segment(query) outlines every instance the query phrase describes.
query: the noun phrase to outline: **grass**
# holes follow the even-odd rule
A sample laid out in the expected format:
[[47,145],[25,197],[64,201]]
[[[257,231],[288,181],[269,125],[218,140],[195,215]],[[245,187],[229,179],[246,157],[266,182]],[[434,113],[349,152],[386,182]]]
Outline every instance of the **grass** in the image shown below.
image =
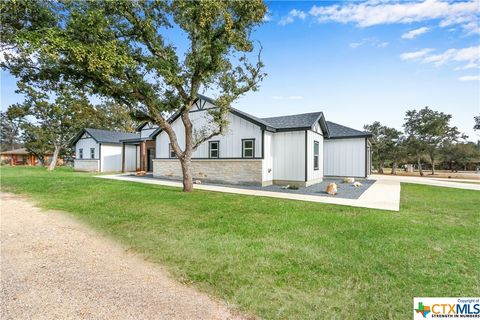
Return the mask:
[[75,173],[65,169],[49,172],[41,168],[3,167],[1,171],[2,190],[28,195],[44,208],[67,211],[146,257],[167,267],[177,279],[193,284],[199,288],[238,306],[240,310],[269,319],[352,319],[406,319],[412,317],[413,296],[480,296],[480,215],[478,210],[480,195],[478,191],[463,190],[408,184],[402,184],[401,212],[393,212],[269,198],[235,195],[197,190],[188,195],[176,188],[94,178],[91,174]]

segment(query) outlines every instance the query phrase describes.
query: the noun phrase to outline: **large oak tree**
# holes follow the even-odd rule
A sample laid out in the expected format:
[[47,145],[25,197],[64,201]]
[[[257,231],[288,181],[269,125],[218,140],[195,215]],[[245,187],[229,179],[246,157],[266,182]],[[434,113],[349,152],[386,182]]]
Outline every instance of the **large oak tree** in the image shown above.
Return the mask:
[[[251,39],[251,31],[261,23],[266,12],[266,7],[262,0],[241,1],[215,0],[194,1],[176,0],[170,1],[142,0],[94,1],[52,3],[46,1],[24,2],[11,1],[2,5],[2,39],[5,47],[15,53],[8,57],[5,66],[25,83],[37,81],[67,81],[96,94],[113,98],[130,108],[138,118],[156,123],[168,134],[172,147],[180,162],[183,173],[184,191],[192,191],[191,156],[197,146],[216,135],[224,133],[228,124],[226,115],[231,104],[242,95],[257,88],[264,75],[260,58],[260,50],[254,50],[254,43]],[[204,90],[214,91],[216,108],[209,111],[211,117],[210,130],[198,130],[203,134],[194,134],[193,125],[189,116],[190,109],[197,99],[198,93]],[[180,143],[168,120],[173,113],[178,114],[185,128],[185,141]],[[256,59],[253,64],[248,61],[252,58]]]

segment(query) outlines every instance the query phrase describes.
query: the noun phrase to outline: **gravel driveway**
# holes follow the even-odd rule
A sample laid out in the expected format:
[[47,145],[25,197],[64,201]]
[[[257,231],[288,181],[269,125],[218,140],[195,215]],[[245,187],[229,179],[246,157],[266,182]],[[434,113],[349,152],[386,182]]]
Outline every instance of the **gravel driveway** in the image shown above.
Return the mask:
[[146,261],[86,227],[64,213],[40,210],[27,201],[16,195],[1,193],[1,319],[235,319],[240,318],[227,305],[174,280],[160,266]]

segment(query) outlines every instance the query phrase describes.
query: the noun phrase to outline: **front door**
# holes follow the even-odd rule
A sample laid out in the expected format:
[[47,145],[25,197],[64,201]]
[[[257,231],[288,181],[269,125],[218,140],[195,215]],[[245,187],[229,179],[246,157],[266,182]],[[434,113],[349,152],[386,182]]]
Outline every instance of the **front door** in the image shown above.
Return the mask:
[[147,171],[149,172],[153,171],[153,160],[155,156],[155,149],[148,149],[147,152]]

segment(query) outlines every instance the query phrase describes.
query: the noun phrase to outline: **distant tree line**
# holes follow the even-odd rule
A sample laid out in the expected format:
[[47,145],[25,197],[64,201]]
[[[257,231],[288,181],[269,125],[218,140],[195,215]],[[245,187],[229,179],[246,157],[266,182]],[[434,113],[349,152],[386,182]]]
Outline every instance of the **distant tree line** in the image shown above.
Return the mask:
[[[421,176],[424,176],[424,166],[428,165],[431,170],[431,174],[435,174],[436,168],[446,169],[451,171],[466,170],[475,170],[480,164],[480,154],[479,145],[466,141],[467,136],[459,132],[457,127],[449,125],[452,115],[426,108],[418,110],[410,110],[406,112],[403,126],[404,132],[386,126],[377,121],[364,127],[364,129],[371,132],[373,136],[372,160],[374,167],[379,173],[383,173],[386,167],[391,168],[391,174],[396,174],[398,169],[401,165],[412,164],[416,165]],[[480,130],[480,115],[475,117],[474,130]]]
[[116,103],[108,101],[93,105],[84,92],[64,84],[48,88],[44,87],[40,90],[19,82],[19,92],[25,96],[24,102],[11,105],[6,112],[1,113],[2,126],[1,131],[1,140],[2,150],[11,150],[23,146],[31,153],[35,155],[41,164],[45,165],[45,154],[54,154],[49,164],[49,170],[53,170],[59,157],[69,158],[74,156],[74,151],[70,145],[70,141],[81,129],[88,127],[131,132],[135,129],[136,123],[128,112],[126,108]]

